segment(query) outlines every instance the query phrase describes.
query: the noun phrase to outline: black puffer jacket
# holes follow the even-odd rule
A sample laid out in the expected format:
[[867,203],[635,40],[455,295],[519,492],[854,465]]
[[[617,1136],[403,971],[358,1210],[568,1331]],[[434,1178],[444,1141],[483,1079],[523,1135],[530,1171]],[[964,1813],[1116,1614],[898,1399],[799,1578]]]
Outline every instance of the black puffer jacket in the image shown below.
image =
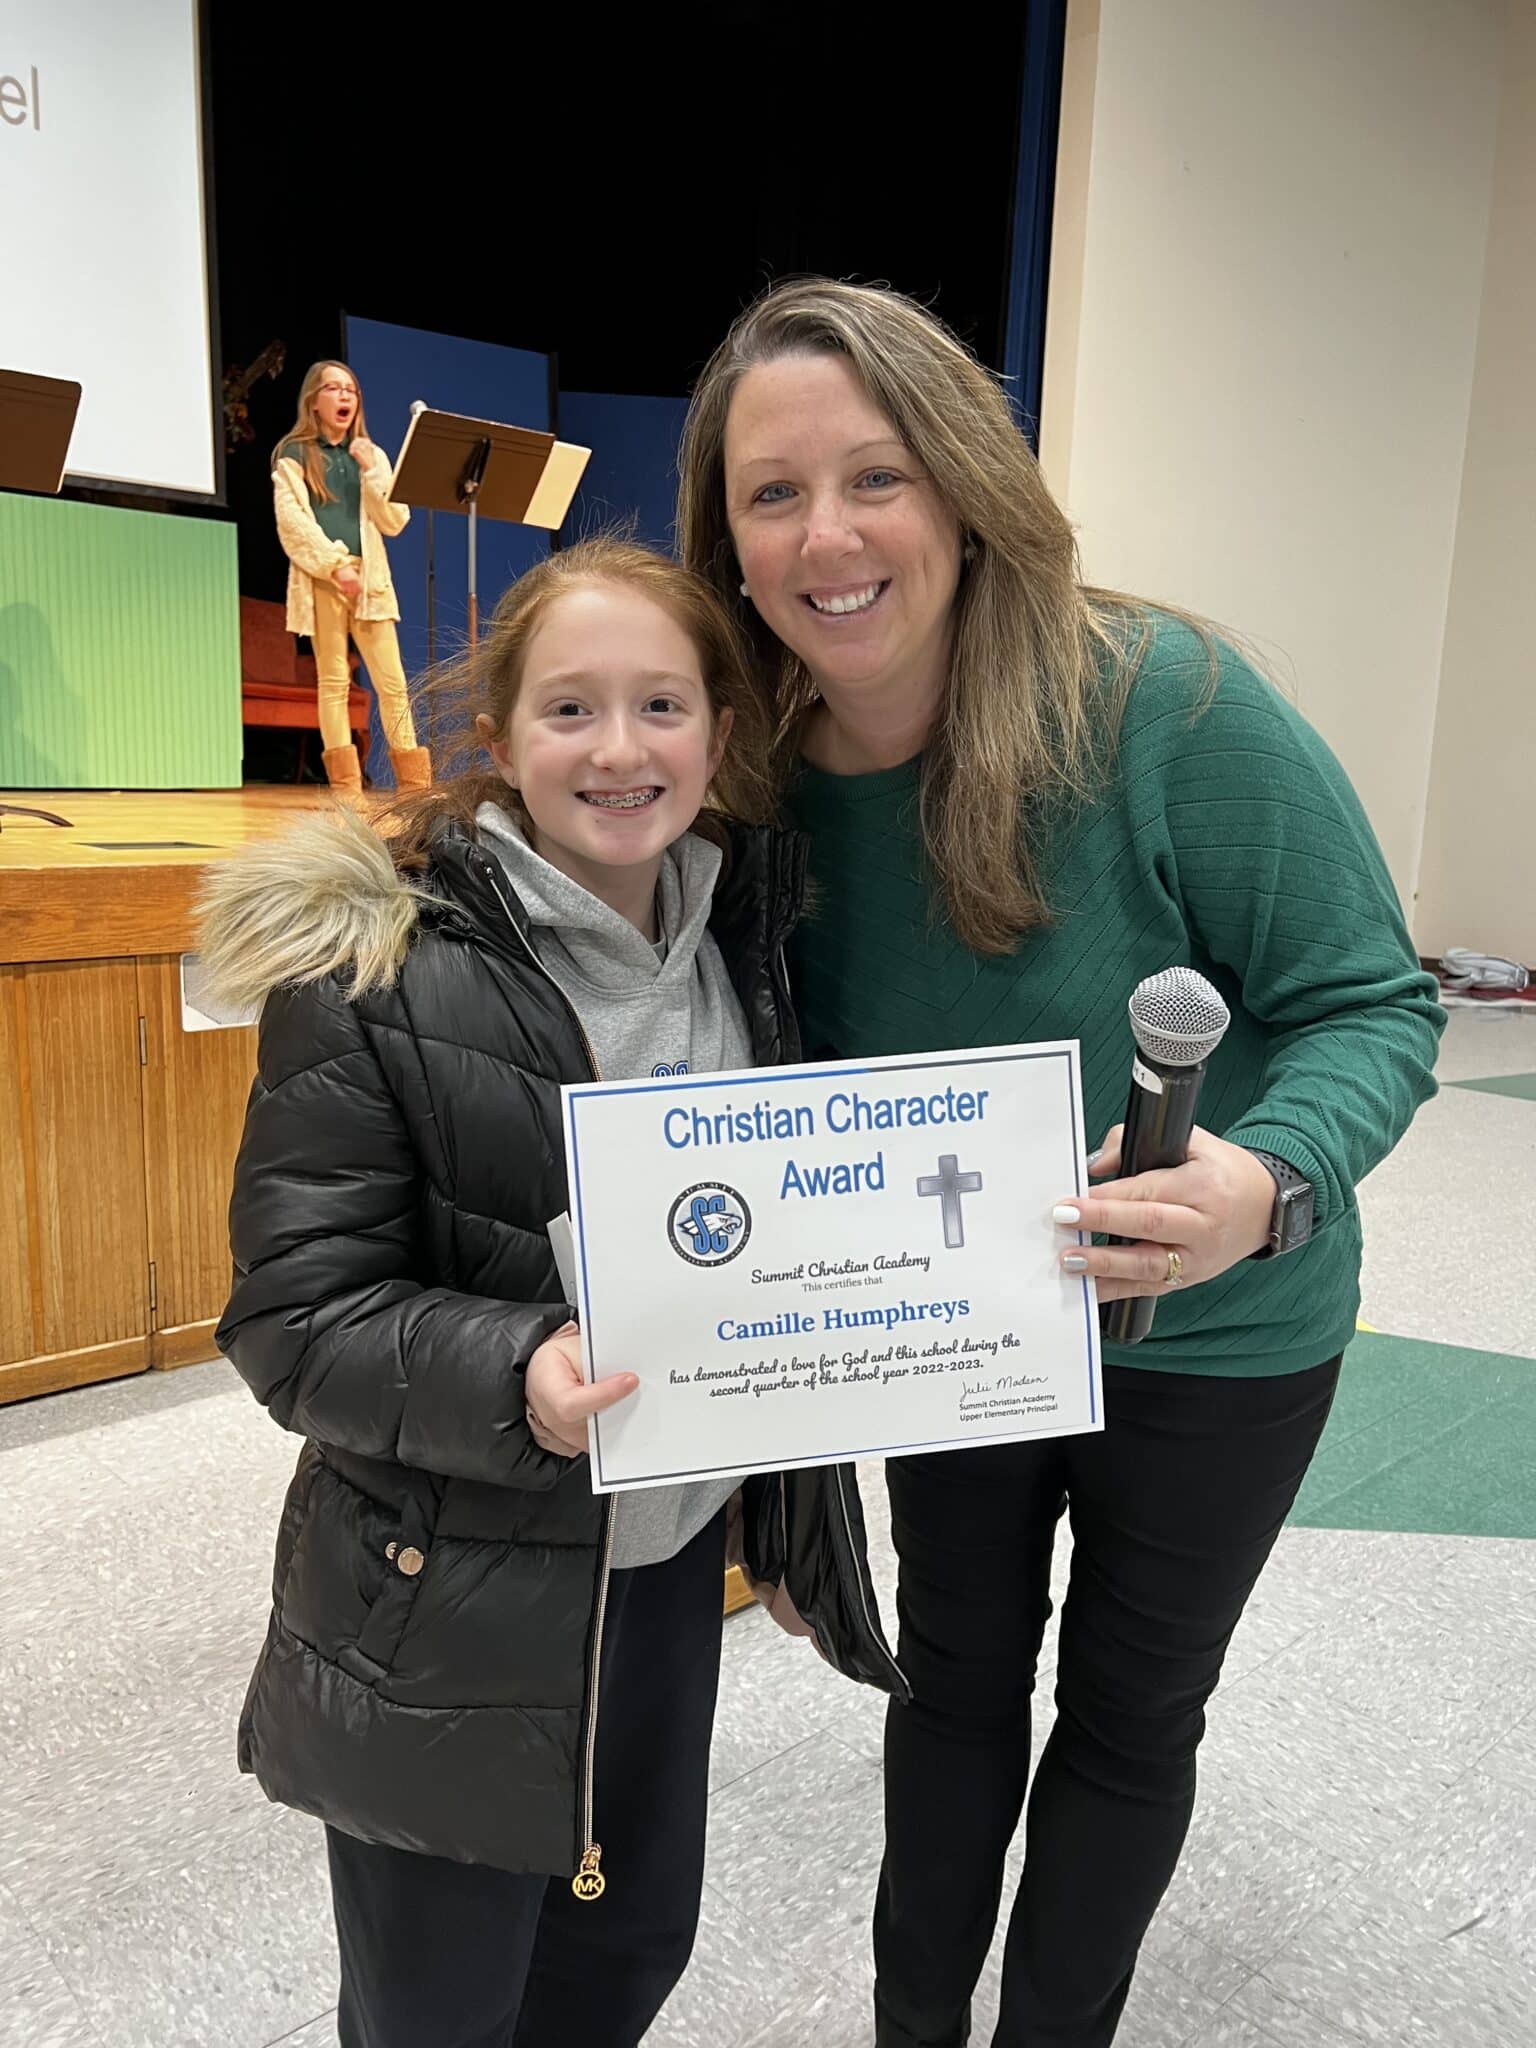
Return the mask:
[[[569,1318],[544,1225],[567,1206],[559,1085],[592,1077],[577,1019],[528,946],[525,917],[498,862],[456,827],[444,832],[420,889],[398,878],[381,840],[356,822],[323,820],[213,873],[203,955],[228,996],[269,995],[230,1211],[235,1285],[216,1340],[278,1422],[307,1438],[280,1522],[271,1625],[241,1716],[240,1761],[271,1796],[365,1839],[517,1871],[572,1873],[593,1836],[589,1766],[610,1504],[592,1495],[586,1462],[543,1453],[525,1426],[523,1369],[536,1346]],[[903,1692],[876,1615],[852,1470],[837,1468],[749,1481],[743,1512],[749,1570],[785,1586],[833,1662],[852,1676]],[[799,1056],[781,956],[803,889],[803,843],[785,833],[739,833],[711,922],[764,1064]]]

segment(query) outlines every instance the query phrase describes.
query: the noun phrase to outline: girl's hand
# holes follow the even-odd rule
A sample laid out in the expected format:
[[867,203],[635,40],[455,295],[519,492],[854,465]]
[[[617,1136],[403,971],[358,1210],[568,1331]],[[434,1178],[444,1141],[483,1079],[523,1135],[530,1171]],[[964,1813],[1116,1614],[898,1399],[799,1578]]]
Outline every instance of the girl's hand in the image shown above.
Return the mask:
[[640,1383],[633,1373],[614,1374],[596,1385],[588,1385],[583,1374],[576,1323],[567,1323],[536,1349],[529,1362],[525,1377],[525,1407],[530,1430],[540,1447],[561,1457],[575,1457],[587,1453],[587,1417],[611,1407],[634,1392]]
[[345,564],[333,572],[332,580],[336,589],[351,602],[355,602],[361,594],[362,587],[360,578],[355,570]]
[[[1089,1199],[1067,1198],[1053,1213],[1059,1228],[1121,1236],[1133,1241],[1123,1246],[1074,1245],[1061,1256],[1064,1270],[1093,1276],[1100,1304],[1135,1296],[1162,1296],[1176,1287],[1210,1280],[1260,1249],[1267,1242],[1276,1186],[1266,1167],[1248,1151],[1196,1126],[1185,1164],[1108,1182]],[[1113,1128],[1089,1168],[1095,1177],[1116,1173],[1119,1167],[1123,1125]]]
[[375,445],[365,437],[355,436],[349,444],[349,452],[360,467],[365,468],[371,465],[377,453]]

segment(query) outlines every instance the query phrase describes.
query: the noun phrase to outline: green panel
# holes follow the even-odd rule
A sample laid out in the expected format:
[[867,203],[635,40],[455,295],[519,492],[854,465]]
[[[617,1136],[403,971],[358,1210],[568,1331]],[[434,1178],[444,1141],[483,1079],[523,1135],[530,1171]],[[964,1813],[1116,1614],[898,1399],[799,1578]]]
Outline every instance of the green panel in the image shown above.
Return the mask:
[[1536,1538],[1536,1361],[1377,1334],[1361,1334],[1348,1349],[1333,1412],[1290,1519],[1302,1526],[1448,1534],[1493,1534]]
[[242,753],[237,548],[232,524],[0,492],[0,788],[238,788]]
[[1465,1080],[1448,1084],[1455,1087],[1536,1102],[1536,1072]]

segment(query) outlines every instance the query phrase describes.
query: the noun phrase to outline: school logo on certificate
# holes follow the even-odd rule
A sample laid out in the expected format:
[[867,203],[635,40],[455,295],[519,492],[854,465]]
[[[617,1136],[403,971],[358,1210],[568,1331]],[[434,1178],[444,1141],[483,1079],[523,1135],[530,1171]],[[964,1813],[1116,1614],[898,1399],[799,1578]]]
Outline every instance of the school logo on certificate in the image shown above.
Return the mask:
[[668,1218],[668,1238],[678,1255],[696,1266],[719,1266],[730,1262],[745,1246],[751,1236],[751,1218],[746,1202],[738,1191],[722,1183],[706,1182],[687,1188],[674,1200]]

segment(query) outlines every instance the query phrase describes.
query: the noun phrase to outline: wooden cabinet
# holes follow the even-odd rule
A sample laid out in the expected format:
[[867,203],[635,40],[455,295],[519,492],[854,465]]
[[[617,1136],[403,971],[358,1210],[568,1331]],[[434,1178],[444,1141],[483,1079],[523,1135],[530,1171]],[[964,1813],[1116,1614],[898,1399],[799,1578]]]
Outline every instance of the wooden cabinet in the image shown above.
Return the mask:
[[181,1026],[177,955],[0,965],[0,1402],[210,1355],[212,1330],[229,1289],[226,1217],[229,1182],[255,1057],[254,1030],[185,1033]]

